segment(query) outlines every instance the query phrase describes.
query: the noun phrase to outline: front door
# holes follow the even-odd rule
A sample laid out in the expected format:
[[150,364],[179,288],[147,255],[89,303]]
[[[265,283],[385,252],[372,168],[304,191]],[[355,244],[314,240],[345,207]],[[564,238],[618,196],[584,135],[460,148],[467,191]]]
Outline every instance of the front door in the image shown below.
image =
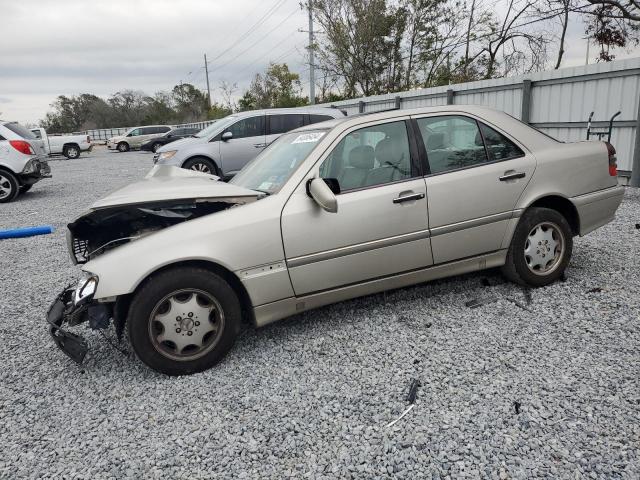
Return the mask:
[[416,122],[426,149],[430,173],[426,178],[429,206],[429,220],[434,261],[436,264],[499,250],[518,199],[535,171],[536,161],[532,154],[502,133],[480,121],[466,116],[447,115],[416,118]]
[[[221,167],[225,176],[230,176],[234,175],[247,163],[260,153],[265,148],[265,118],[263,114],[256,116],[240,119],[215,138],[219,143],[219,148],[221,163]],[[225,141],[221,139],[222,135],[227,132],[231,132],[232,138]]]
[[410,148],[410,140],[406,122],[402,120],[372,125],[348,132],[315,168],[315,176],[337,179],[341,187],[337,213],[330,213],[323,210],[306,194],[306,184],[301,184],[291,196],[282,213],[282,232],[286,258],[294,290],[297,296],[334,288],[428,266],[433,264],[428,229],[428,218],[425,183],[414,148]]

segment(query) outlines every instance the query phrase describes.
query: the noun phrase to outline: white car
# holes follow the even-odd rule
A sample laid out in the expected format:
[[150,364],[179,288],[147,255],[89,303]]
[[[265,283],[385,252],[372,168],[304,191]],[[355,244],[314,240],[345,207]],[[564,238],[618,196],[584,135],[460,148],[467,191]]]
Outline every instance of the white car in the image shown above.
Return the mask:
[[51,177],[50,168],[46,160],[47,153],[41,140],[37,139],[31,131],[17,122],[8,122],[0,120],[0,203],[5,203],[14,200],[18,195],[27,191],[36,183],[42,179]]
[[161,125],[157,125],[153,126],[149,126],[135,127],[128,130],[124,135],[112,137],[107,140],[107,146],[109,150],[115,150],[121,152],[126,152],[132,149],[138,149],[149,140],[155,137],[159,137],[170,131],[172,127]]
[[47,315],[55,341],[68,354],[83,353],[87,346],[60,327],[87,321],[93,328],[106,328],[112,317],[119,332],[126,326],[133,349],[144,363],[167,374],[185,374],[203,370],[217,363],[234,344],[242,316],[258,327],[306,310],[355,297],[473,271],[501,267],[507,279],[532,287],[544,287],[561,277],[570,260],[575,236],[585,235],[611,221],[622,200],[624,187],[618,186],[615,150],[608,142],[561,143],[501,112],[479,106],[452,106],[390,111],[327,121],[285,133],[226,184],[209,175],[168,166],[156,166],[146,179],[125,187],[95,203],[88,212],[69,224],[69,243],[74,262],[85,263],[78,287],[63,290]]
[[32,128],[31,131],[37,138],[42,140],[46,151],[50,155],[54,155],[61,154],[70,159],[75,159],[79,157],[81,153],[85,151],[90,152],[92,149],[91,137],[88,135],[48,135],[44,128]]

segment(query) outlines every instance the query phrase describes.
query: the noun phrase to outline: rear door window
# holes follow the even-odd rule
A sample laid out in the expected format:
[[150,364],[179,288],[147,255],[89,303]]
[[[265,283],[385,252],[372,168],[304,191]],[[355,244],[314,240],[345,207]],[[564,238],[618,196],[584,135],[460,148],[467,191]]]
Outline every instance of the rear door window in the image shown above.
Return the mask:
[[304,122],[304,114],[290,114],[286,115],[269,115],[269,130],[268,134],[278,134],[285,133],[299,127],[303,126]]
[[481,133],[475,120],[471,118],[460,116],[437,116],[416,119],[425,146],[431,174],[443,173],[448,171],[471,167],[482,164],[488,161]]
[[489,161],[496,161],[516,158],[524,156],[524,152],[510,140],[503,135],[492,128],[480,122],[479,121],[481,131],[483,136],[489,158]]

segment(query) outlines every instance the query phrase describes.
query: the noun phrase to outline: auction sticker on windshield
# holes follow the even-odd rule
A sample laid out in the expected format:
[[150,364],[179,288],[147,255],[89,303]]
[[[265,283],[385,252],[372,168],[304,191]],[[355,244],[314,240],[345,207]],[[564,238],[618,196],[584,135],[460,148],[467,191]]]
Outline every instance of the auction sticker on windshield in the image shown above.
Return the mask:
[[321,137],[325,135],[325,132],[311,132],[313,133],[308,133],[299,135],[292,143],[293,144],[306,143],[310,143],[317,142]]

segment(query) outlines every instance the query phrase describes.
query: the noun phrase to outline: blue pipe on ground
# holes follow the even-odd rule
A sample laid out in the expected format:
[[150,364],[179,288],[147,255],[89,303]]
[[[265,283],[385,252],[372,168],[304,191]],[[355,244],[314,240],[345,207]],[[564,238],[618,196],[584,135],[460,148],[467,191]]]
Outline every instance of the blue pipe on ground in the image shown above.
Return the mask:
[[45,226],[27,227],[14,229],[4,230],[0,230],[0,240],[6,239],[17,238],[32,237],[30,236],[43,235],[50,234],[54,232],[54,227],[49,225],[43,225]]

